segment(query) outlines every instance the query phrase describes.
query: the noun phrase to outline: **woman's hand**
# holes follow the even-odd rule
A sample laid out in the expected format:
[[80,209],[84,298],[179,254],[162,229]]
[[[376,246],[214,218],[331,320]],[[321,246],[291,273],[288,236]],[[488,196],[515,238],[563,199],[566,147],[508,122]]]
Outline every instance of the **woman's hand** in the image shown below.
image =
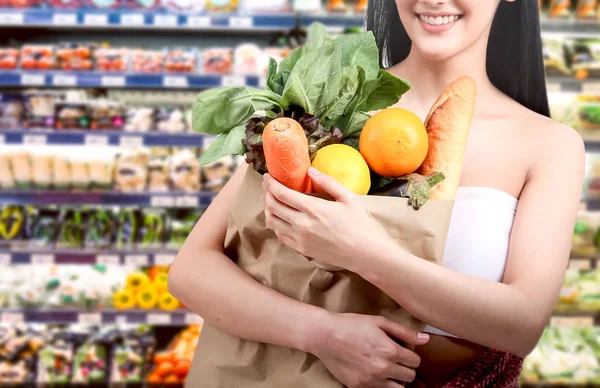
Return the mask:
[[374,221],[356,199],[355,194],[333,178],[311,168],[309,172],[312,181],[333,197],[335,202],[303,194],[287,188],[268,175],[264,175],[266,226],[274,231],[281,242],[305,256],[310,257],[320,262],[344,268],[356,272],[359,266],[368,261],[370,255],[377,251],[376,247],[382,245],[387,236],[379,232]]
[[420,359],[418,355],[396,343],[392,337],[403,343],[413,345],[422,345],[428,342],[428,335],[415,332],[405,327],[378,316],[332,313],[325,322],[319,322],[318,332],[310,337],[312,342],[307,346],[307,350],[321,360],[330,372],[341,382],[350,388],[399,388],[402,382],[406,383],[414,381],[416,374],[415,369],[419,367]]

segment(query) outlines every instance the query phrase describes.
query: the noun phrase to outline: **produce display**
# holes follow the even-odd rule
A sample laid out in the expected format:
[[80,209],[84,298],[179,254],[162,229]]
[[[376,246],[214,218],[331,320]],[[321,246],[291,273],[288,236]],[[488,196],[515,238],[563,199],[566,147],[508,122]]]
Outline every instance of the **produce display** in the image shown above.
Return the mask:
[[[201,330],[200,324],[183,328],[173,337],[169,331],[146,326],[124,325],[102,327],[82,325],[61,326],[57,325],[19,325],[15,326],[1,325],[0,330],[0,381],[4,384],[18,385],[59,386],[99,386],[118,385],[128,386],[154,382],[166,385],[182,383],[186,379],[192,354]],[[168,341],[167,347],[163,349],[161,343]]]
[[9,205],[0,207],[0,249],[40,249],[85,250],[91,252],[111,250],[133,250],[148,251],[158,249],[178,250],[181,245],[203,212],[203,209],[155,209],[86,207],[82,208],[60,207],[28,207]]
[[201,166],[198,161],[199,150],[188,148],[181,149],[155,148],[151,150],[143,148],[102,147],[53,146],[0,146],[0,188],[7,190],[19,190],[94,191],[113,191],[125,193],[145,193],[181,192],[196,193],[202,191],[218,191],[231,176],[236,166],[233,158],[225,157],[209,165]]
[[557,312],[600,312],[600,270],[594,269],[585,269],[569,268],[567,271],[564,284],[560,294],[559,300],[555,308]]

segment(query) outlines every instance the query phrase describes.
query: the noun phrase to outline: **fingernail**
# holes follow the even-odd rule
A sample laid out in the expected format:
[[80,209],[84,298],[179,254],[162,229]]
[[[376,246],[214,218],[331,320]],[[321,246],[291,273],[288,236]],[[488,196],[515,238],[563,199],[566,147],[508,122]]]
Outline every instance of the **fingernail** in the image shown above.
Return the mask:
[[317,177],[316,176],[322,175],[321,174],[321,172],[315,168],[311,167],[310,167],[308,171],[309,175]]
[[429,339],[429,335],[425,333],[417,333],[417,338],[420,340],[427,340]]

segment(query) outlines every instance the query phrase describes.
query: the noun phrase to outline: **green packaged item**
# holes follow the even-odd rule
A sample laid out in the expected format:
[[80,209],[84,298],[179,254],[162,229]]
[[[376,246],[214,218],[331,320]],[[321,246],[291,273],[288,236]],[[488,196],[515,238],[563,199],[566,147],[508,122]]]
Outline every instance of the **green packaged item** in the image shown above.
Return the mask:
[[85,247],[89,249],[95,249],[106,250],[111,248],[115,237],[116,229],[116,221],[113,212],[107,209],[98,208],[89,210],[86,216],[85,226]]
[[77,349],[74,362],[72,383],[84,385],[105,385],[107,381],[108,349],[107,345],[99,336],[94,336]]
[[120,337],[116,344],[113,345],[111,355],[110,382],[114,384],[142,384],[144,377],[149,369],[156,341],[149,331],[142,327],[137,328],[121,330]]
[[148,209],[143,211],[139,231],[138,229],[137,247],[141,249],[153,249],[162,247],[164,245],[166,232],[165,221],[165,213],[161,210],[150,210]]
[[115,244],[115,248],[118,250],[127,250],[134,249],[140,226],[140,218],[141,220],[140,210],[136,209],[123,209],[119,214],[117,222],[118,226]]
[[1,207],[0,216],[0,248],[5,249],[10,249],[21,248],[27,245],[27,228],[29,220],[29,214],[31,209],[23,206],[11,205]]
[[60,218],[60,222],[61,226],[57,242],[57,248],[78,249],[83,248],[85,224],[84,210],[74,208],[72,209],[67,208],[62,210]]
[[178,209],[180,210],[172,211],[169,215],[169,235],[167,243],[167,249],[179,250],[192,231],[195,225],[203,213],[204,209],[199,210],[185,209]]
[[59,209],[52,207],[50,208],[38,208],[33,211],[30,217],[31,222],[28,223],[29,247],[33,249],[50,249],[52,248],[57,237],[57,232],[59,228]]
[[590,220],[583,216],[580,216],[576,222],[572,239],[571,255],[578,257],[589,257],[595,255],[597,251],[594,241],[595,229],[591,223]]

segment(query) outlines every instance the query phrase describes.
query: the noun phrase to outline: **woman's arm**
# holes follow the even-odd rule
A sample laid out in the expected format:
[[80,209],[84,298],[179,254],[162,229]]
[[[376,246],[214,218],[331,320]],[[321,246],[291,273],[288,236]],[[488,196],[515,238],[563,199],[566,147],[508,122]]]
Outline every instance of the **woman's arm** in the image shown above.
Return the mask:
[[354,194],[333,179],[310,169],[312,181],[336,198],[336,203],[300,195],[286,188],[268,176],[265,184],[268,193],[265,198],[268,227],[274,230],[281,241],[305,255],[326,263],[346,268],[359,274],[393,298],[415,317],[436,327],[478,344],[524,356],[533,350],[551,314],[562,283],[569,255],[573,229],[579,204],[584,172],[584,148],[582,140],[574,130],[562,127],[548,128],[558,136],[552,136],[552,143],[531,169],[521,197],[511,236],[508,260],[503,284],[458,273],[410,255],[386,236],[378,233],[375,223],[356,200]]
[[420,359],[415,353],[396,344],[390,336],[412,345],[421,345],[427,342],[428,338],[380,317],[331,313],[325,310],[287,297],[257,282],[238,267],[222,252],[227,226],[227,214],[240,189],[247,165],[243,165],[216,198],[195,227],[183,246],[169,272],[169,291],[193,311],[203,317],[206,322],[236,337],[300,350],[311,353],[320,358],[331,373],[348,387],[393,387],[398,385],[387,379],[392,378],[402,381],[413,381]]

